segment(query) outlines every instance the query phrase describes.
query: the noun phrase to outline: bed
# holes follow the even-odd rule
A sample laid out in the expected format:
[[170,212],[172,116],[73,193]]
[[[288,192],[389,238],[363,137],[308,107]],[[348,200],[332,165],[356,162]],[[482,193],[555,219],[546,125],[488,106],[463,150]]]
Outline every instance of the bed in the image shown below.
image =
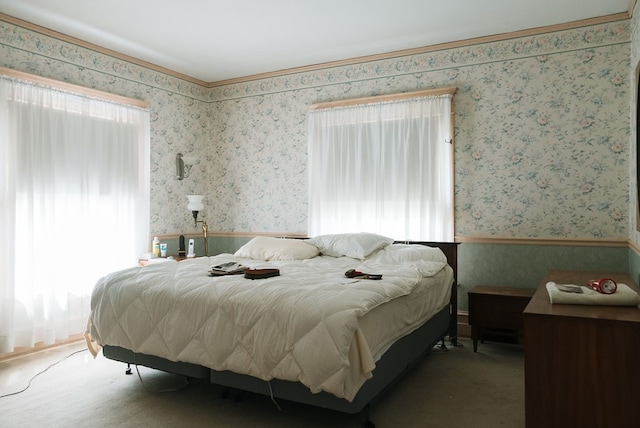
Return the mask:
[[[375,234],[358,233],[320,236],[305,240],[255,237],[235,253],[158,263],[111,273],[97,281],[92,294],[88,344],[101,346],[104,357],[130,364],[142,365],[194,378],[206,378],[215,384],[349,413],[368,412],[369,405],[437,344],[448,338],[455,345],[457,341],[456,319],[457,305],[456,283],[457,247],[455,243],[399,242]],[[211,267],[234,263],[253,269],[277,269],[279,276],[253,280],[240,275],[212,275]],[[366,274],[382,275],[382,279],[369,279],[365,276],[349,277],[345,273],[351,269]]]

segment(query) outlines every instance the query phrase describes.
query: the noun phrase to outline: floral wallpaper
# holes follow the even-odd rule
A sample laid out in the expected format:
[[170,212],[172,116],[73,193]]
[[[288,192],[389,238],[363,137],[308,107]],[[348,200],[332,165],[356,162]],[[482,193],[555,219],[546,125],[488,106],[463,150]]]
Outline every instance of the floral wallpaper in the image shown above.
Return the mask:
[[[0,20],[0,66],[7,67],[148,101],[152,120],[151,234],[186,233],[195,227],[186,208],[186,193],[205,193],[205,216],[211,232],[235,232],[306,233],[307,199],[306,142],[306,112],[310,103],[447,86],[459,87],[455,98],[456,235],[470,237],[603,239],[628,239],[631,233],[630,182],[630,20],[616,22],[420,54],[287,75],[212,88],[208,88],[84,48]],[[179,182],[174,176],[176,152],[188,153],[200,159],[189,177]]]
[[466,70],[462,70],[462,91],[467,97],[459,96],[456,122],[469,121],[472,126],[457,126],[456,167],[456,217],[458,234],[511,237],[596,238],[623,238],[627,236],[628,176],[628,59],[626,49],[612,46],[598,49],[537,56],[520,60],[517,65],[513,62],[485,64],[477,69],[481,74],[478,85]]
[[[224,164],[240,165],[247,155],[251,168],[237,168],[231,182],[225,174],[212,177],[222,200],[232,205],[218,227],[223,230],[284,230],[304,233],[306,227],[305,201],[300,196],[306,197],[306,124],[304,118],[308,104],[316,102],[453,85],[459,88],[455,97],[456,123],[456,235],[482,237],[607,239],[627,239],[629,223],[628,169],[629,165],[629,31],[627,21],[399,58],[286,76],[214,89],[216,109],[213,126],[220,137],[216,149],[225,153]],[[290,166],[283,172],[282,160]],[[223,164],[213,169],[227,171]],[[225,185],[233,186],[233,192],[224,189]],[[253,204],[253,211],[242,208]]]
[[[640,223],[640,212],[638,209],[638,190],[637,173],[638,165],[633,160],[637,159],[637,135],[638,131],[636,121],[633,119],[637,117],[638,109],[638,95],[640,92],[637,81],[638,77],[636,74],[640,68],[640,15],[640,5],[636,2],[630,27],[631,37],[630,59],[631,63],[630,72],[631,87],[630,102],[630,116],[631,120],[630,133],[630,159],[632,159],[630,171],[630,184],[629,188],[631,204],[629,208],[630,226],[630,240],[640,247],[640,231],[638,230]],[[635,257],[638,261],[640,254],[636,253]],[[635,269],[640,269],[637,265]]]

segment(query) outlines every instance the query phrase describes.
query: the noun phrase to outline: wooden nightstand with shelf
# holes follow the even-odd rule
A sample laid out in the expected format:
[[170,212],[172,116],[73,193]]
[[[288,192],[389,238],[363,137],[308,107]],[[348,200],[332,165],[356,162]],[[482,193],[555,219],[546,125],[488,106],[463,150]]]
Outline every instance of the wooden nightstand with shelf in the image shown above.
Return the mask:
[[524,329],[523,312],[536,290],[527,288],[488,286],[476,286],[468,293],[469,303],[469,322],[473,344],[473,349],[476,353],[478,340],[483,341],[489,335],[496,338],[503,337],[518,341]]

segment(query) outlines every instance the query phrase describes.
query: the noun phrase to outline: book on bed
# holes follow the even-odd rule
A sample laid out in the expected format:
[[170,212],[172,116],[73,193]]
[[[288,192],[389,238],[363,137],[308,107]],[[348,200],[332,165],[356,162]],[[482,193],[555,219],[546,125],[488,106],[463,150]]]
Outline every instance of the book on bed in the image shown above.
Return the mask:
[[232,275],[239,274],[243,274],[247,268],[247,267],[239,263],[235,262],[228,262],[220,264],[211,267],[209,271],[210,276]]

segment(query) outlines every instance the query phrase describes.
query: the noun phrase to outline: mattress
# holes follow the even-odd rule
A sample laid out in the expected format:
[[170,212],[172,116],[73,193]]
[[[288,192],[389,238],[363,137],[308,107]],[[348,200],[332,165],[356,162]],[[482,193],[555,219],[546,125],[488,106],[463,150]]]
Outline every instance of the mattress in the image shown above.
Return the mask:
[[409,334],[417,329],[443,308],[449,304],[451,296],[451,286],[454,274],[452,268],[447,265],[435,275],[421,278],[421,284],[413,290],[411,294],[397,298],[377,307],[363,316],[359,321],[359,327],[366,339],[374,360],[377,361],[391,345],[400,338]]
[[[442,263],[426,263],[417,268],[415,263],[390,263],[380,259],[364,261],[347,257],[319,256],[299,261],[264,262],[223,254],[214,257],[153,264],[112,273],[99,280],[92,295],[91,338],[99,344],[118,346],[137,352],[200,365],[219,371],[227,370],[256,377],[264,380],[279,379],[302,382],[313,392],[325,391],[350,401],[375,368],[375,362],[394,341],[417,328],[449,302],[453,274],[451,268]],[[210,277],[207,273],[210,267],[228,261],[235,261],[253,268],[278,267],[280,277],[249,281],[240,275]],[[382,280],[356,280],[344,277],[349,268],[383,275]]]

